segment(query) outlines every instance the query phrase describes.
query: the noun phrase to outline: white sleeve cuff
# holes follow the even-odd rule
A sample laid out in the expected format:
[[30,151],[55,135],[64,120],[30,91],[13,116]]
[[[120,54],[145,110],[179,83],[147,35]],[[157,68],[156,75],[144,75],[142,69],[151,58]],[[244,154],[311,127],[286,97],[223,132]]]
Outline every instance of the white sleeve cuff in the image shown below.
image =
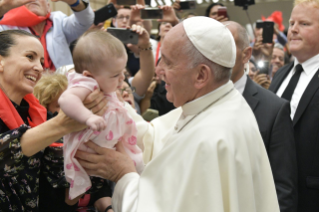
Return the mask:
[[112,199],[112,206],[114,211],[117,212],[136,212],[137,210],[138,196],[138,191],[140,175],[135,172],[131,173],[125,174],[117,183],[115,187]]

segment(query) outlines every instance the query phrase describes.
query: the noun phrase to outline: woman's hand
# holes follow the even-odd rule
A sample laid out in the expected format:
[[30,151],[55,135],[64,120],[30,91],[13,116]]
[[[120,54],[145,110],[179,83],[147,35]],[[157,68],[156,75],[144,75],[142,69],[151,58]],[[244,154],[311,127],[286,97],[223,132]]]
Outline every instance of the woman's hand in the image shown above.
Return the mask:
[[101,147],[90,141],[89,140],[85,145],[97,152],[94,154],[78,150],[75,156],[80,164],[86,171],[89,175],[94,176],[98,176],[110,180],[114,182],[118,182],[125,174],[132,172],[136,172],[133,160],[127,155],[123,146],[122,142],[118,142],[116,146],[117,151],[110,149]]

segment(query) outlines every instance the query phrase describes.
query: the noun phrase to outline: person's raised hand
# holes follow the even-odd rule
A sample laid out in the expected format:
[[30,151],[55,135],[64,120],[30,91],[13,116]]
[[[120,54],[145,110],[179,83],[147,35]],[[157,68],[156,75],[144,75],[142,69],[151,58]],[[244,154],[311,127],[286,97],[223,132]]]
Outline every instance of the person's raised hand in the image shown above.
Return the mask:
[[134,25],[132,24],[137,24],[139,22],[143,22],[143,18],[142,20],[140,14],[140,10],[141,10],[145,8],[145,6],[137,4],[138,5],[132,5],[131,8],[131,14],[129,27],[130,26]]
[[176,0],[173,4],[172,6],[174,10],[181,12],[183,11],[181,10],[180,9],[181,6],[180,5],[180,0]]
[[138,42],[138,44],[136,45],[131,44],[127,44],[127,47],[133,52],[138,55],[139,53],[139,48],[146,48],[150,47],[150,37],[148,33],[142,26],[137,25],[133,24],[135,25],[132,25],[131,30],[135,32],[139,35]]
[[151,99],[151,98],[153,95],[155,89],[157,85],[157,84],[156,80],[153,80],[147,90],[145,94],[145,98],[147,99]]
[[263,43],[263,39],[262,36],[258,36],[256,39],[255,43],[254,43],[252,55],[254,56],[256,60],[265,59],[270,60],[270,56],[271,57],[274,45],[274,42],[269,44],[267,43]]
[[12,9],[16,8],[29,3],[36,2],[36,0],[0,0],[0,16],[1,18],[4,14]]
[[268,89],[270,85],[271,82],[268,75],[264,74],[259,74],[259,70],[258,73],[254,76],[253,81],[260,85],[266,89]]
[[224,22],[229,20],[228,17],[222,16],[218,16],[214,19],[220,22]]
[[159,19],[156,21],[161,22],[168,22],[172,24],[172,26],[178,25],[179,21],[175,13],[174,9],[170,6],[164,5],[166,6],[159,6],[159,8],[163,10],[163,19]]
[[122,142],[118,142],[116,146],[117,151],[110,149],[101,147],[94,143],[89,141],[85,144],[97,153],[90,153],[78,150],[75,156],[80,164],[86,171],[90,176],[98,176],[110,180],[114,182],[118,182],[126,173],[136,172],[135,166],[133,161],[126,153]]

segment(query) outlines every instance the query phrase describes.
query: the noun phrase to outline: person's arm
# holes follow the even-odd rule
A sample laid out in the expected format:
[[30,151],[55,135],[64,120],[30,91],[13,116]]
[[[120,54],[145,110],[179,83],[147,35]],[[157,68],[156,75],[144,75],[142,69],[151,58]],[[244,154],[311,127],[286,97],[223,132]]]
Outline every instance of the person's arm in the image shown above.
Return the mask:
[[[63,27],[62,25],[63,32],[69,44],[80,36],[87,30],[88,30],[93,23],[95,15],[92,9],[89,4],[85,5],[82,0],[80,0],[79,5],[75,7],[70,7],[74,10],[72,15],[63,19]],[[69,2],[74,4],[75,0],[64,0],[65,3]]]
[[269,160],[272,170],[273,175],[280,208],[280,212],[297,211],[297,202],[298,196],[297,187],[297,162],[295,145],[294,136],[294,131],[292,122],[290,116],[290,106],[289,102],[284,102],[286,103],[282,104],[275,119],[271,132],[270,140],[268,148],[268,154]]
[[2,18],[4,14],[12,9],[19,7],[28,3],[34,2],[37,0],[1,0],[0,3],[0,19]]
[[[46,122],[39,125],[26,131],[23,135],[20,140],[20,144],[22,149],[22,153],[27,156],[31,156],[48,146],[62,137],[67,134],[72,132],[79,131],[86,128],[86,126],[70,118],[64,114],[62,110],[60,110],[59,114],[55,117]],[[107,108],[106,107],[107,102],[104,97],[103,93],[97,90],[96,90],[89,95],[84,102],[85,106],[89,109],[95,114],[100,115],[104,114]]]
[[[67,3],[72,9],[73,10],[77,12],[79,12],[85,9],[86,7],[86,6],[82,0],[51,0],[52,2],[56,2],[61,1]],[[73,6],[74,5],[76,6]]]
[[159,6],[159,8],[163,10],[163,19],[156,20],[159,22],[168,22],[172,24],[172,26],[174,26],[178,24],[179,22],[179,20],[176,15],[174,9],[170,6],[164,5],[166,6]]
[[66,115],[75,120],[81,123],[85,124],[95,131],[100,131],[106,128],[106,124],[103,118],[94,114],[84,106],[82,102],[91,91],[87,88],[83,87],[75,87],[73,88],[68,89],[64,92],[63,92],[58,101],[59,104],[62,110]]
[[148,88],[144,98],[141,100],[140,105],[141,114],[143,114],[146,110],[150,108],[151,104],[151,99],[152,97],[157,84],[156,85],[156,81],[154,81],[150,84],[149,88]]
[[149,41],[149,36],[145,29],[139,26],[135,25],[133,25],[131,29],[139,34],[139,39],[138,44],[140,60],[140,70],[136,73],[132,82],[132,86],[135,87],[135,91],[137,95],[142,96],[145,94],[150,84],[155,72],[154,59],[154,58],[150,42]]

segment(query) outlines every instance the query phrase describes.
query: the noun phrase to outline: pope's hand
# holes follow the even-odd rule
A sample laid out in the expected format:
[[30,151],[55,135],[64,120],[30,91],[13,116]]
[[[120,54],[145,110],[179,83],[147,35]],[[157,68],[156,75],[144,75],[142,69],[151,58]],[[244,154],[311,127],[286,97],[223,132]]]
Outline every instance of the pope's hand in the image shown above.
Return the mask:
[[133,160],[127,155],[123,146],[122,142],[118,142],[116,146],[117,151],[110,149],[101,147],[90,141],[89,140],[85,145],[97,152],[94,154],[78,150],[75,156],[80,164],[86,171],[89,175],[94,176],[98,176],[112,181],[116,183],[126,174],[132,172],[136,172]]

